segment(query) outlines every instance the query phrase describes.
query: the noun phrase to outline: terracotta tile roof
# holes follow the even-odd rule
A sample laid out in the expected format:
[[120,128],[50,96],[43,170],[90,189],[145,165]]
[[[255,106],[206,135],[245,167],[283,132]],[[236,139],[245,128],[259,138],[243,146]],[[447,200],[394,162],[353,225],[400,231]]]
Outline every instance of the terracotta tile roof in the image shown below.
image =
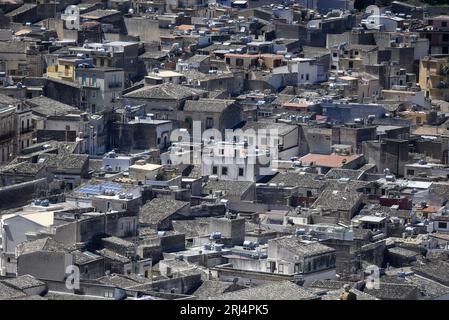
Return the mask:
[[303,165],[310,165],[312,162],[314,166],[325,167],[338,168],[343,166],[343,160],[346,160],[346,163],[352,162],[360,158],[363,155],[356,155],[358,154],[350,155],[344,155],[330,154],[332,155],[315,154],[309,153],[299,159]]

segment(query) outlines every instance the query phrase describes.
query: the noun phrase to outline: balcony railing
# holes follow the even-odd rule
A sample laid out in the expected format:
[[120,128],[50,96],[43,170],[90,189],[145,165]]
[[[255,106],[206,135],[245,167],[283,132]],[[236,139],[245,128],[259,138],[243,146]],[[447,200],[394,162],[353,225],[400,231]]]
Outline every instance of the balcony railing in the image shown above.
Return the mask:
[[91,83],[85,82],[87,83],[82,83],[82,86],[87,88],[91,88],[98,89],[100,88],[98,84],[96,83]]
[[14,131],[12,131],[2,134],[0,134],[0,143],[2,143],[11,139],[14,138],[15,134]]
[[108,88],[121,88],[122,86],[122,82],[110,82],[108,86],[110,87]]
[[33,131],[34,129],[34,127],[30,126],[31,127],[23,128],[20,130],[20,134],[25,134]]

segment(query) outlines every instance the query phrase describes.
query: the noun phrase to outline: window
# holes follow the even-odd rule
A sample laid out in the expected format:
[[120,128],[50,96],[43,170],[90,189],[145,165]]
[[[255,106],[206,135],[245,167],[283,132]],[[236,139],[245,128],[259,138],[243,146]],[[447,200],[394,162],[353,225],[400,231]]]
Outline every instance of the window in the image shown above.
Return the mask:
[[221,174],[223,175],[227,175],[228,173],[228,168],[226,167],[222,167]]
[[239,174],[238,172],[239,176],[244,176],[244,168],[239,168]]
[[213,127],[213,118],[208,117],[206,120],[206,129],[214,128]]
[[243,59],[236,59],[236,66],[243,66]]
[[442,21],[441,26],[443,27],[447,27],[447,22],[446,21]]
[[410,169],[407,170],[407,175],[414,175],[414,170]]
[[443,34],[443,40],[444,42],[448,42],[449,40],[449,34]]
[[300,273],[300,264],[295,264],[294,267],[294,273]]
[[267,262],[266,265],[266,270],[267,272],[271,272],[271,268],[272,262]]
[[306,74],[306,81],[310,80],[309,79],[309,74]]
[[283,264],[279,264],[278,268],[278,272],[280,273],[284,273],[284,265]]
[[94,86],[95,88],[96,84],[96,80],[97,82],[96,75],[93,75],[92,78],[92,86]]
[[218,172],[218,167],[217,166],[213,166],[212,171],[213,175],[216,175]]
[[306,195],[308,197],[312,197],[312,191],[311,190],[307,190]]
[[333,52],[333,57],[338,57],[338,53],[337,52]]
[[193,129],[192,128],[193,121],[191,117],[186,117],[185,121],[186,125],[189,129]]
[[438,228],[441,229],[447,229],[447,223],[445,222],[439,222],[438,224]]

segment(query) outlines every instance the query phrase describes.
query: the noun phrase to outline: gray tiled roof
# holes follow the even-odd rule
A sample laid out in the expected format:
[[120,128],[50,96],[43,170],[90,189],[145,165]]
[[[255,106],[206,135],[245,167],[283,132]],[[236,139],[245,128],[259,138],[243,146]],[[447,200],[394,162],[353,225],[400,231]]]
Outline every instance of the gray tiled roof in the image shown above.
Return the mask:
[[283,105],[281,104],[289,102],[296,97],[296,95],[284,94],[279,94],[276,99],[271,103],[274,105]]
[[209,59],[209,56],[207,55],[193,55],[193,56],[189,58],[184,62],[189,63],[199,63],[208,59]]
[[166,83],[158,85],[145,87],[128,93],[123,96],[126,98],[149,99],[174,100],[180,100],[195,96],[200,96],[205,93],[203,90],[195,89],[171,83]]
[[202,50],[206,50],[210,52],[212,52],[216,50],[221,50],[242,49],[246,47],[246,45],[242,44],[235,44],[227,45],[219,43],[215,43],[201,49]]
[[73,258],[73,263],[78,265],[82,265],[95,261],[102,259],[102,257],[91,252],[85,251],[86,252],[82,252],[78,250],[72,252]]
[[172,221],[173,227],[176,232],[184,233],[186,237],[195,237],[207,235],[209,234],[209,226],[210,222],[208,218],[198,218],[191,220],[176,220]]
[[337,190],[329,188],[322,192],[312,206],[315,208],[320,207],[324,209],[337,210],[346,211],[351,209],[357,205],[362,198],[362,194],[357,192],[351,191]]
[[108,16],[113,15],[120,13],[120,11],[114,10],[106,10],[98,9],[93,11],[92,11],[81,14],[82,19],[83,18],[90,17],[94,17],[97,19],[103,18]]
[[118,237],[113,236],[111,237],[103,238],[102,241],[105,242],[117,245],[125,248],[134,247],[134,243],[131,242],[120,238]]
[[358,180],[363,175],[363,171],[358,170],[344,169],[337,168],[333,168],[324,176],[329,179],[335,179],[348,178],[352,180]]
[[397,255],[408,258],[412,258],[417,256],[419,255],[417,252],[403,248],[399,247],[392,247],[394,248],[389,248],[388,251],[391,254]]
[[39,173],[45,166],[45,164],[43,163],[33,163],[25,161],[26,162],[15,163],[17,164],[11,164],[1,167],[0,168],[0,173],[20,174],[23,175],[35,175]]
[[0,105],[12,105],[16,104],[20,102],[20,100],[10,97],[7,95],[0,93]]
[[186,206],[190,205],[188,202],[180,201],[172,199],[162,198],[154,198],[141,207],[139,214],[139,223],[148,224],[156,224],[162,221]]
[[327,279],[328,280],[323,280],[319,279],[321,280],[316,280],[311,283],[310,286],[310,287],[326,289],[342,289],[346,283],[347,284],[349,283],[347,282],[335,280],[331,280]]
[[449,184],[447,183],[432,183],[432,184],[429,188],[429,193],[444,197],[445,199],[449,199]]
[[308,300],[317,299],[317,296],[313,292],[313,290],[301,287],[289,281],[283,281],[281,282],[274,282],[246,289],[226,293],[208,298],[211,300]]
[[62,243],[59,242],[49,237],[44,237],[46,238],[39,239],[32,241],[30,241],[23,243],[22,252],[20,253],[24,254],[32,252],[40,251],[63,252],[67,252],[67,250]]
[[5,300],[15,298],[22,297],[26,296],[26,294],[20,290],[1,282],[0,283],[0,300]]
[[225,191],[231,193],[235,195],[243,195],[247,192],[250,187],[254,185],[254,182],[246,181],[242,181],[220,180],[210,180],[203,186],[203,192],[207,194],[211,191]]
[[72,169],[82,169],[88,160],[90,156],[83,154],[44,154],[40,155],[40,159],[46,159],[45,164],[51,167],[57,168],[57,170]]
[[394,217],[403,218],[407,219],[411,217],[411,213],[410,210],[406,210],[396,209],[390,207],[384,206],[380,206],[382,205],[375,203],[377,204],[370,204],[365,206],[360,212],[360,214],[367,215],[372,215],[381,214],[385,215],[389,217]]
[[39,296],[40,295],[31,295],[29,296],[23,296],[15,298],[11,298],[11,300],[48,300],[47,298]]
[[233,73],[232,72],[218,73],[204,73],[194,69],[189,69],[191,70],[186,70],[179,72],[181,73],[188,79],[195,81],[196,80],[202,81],[216,79],[223,79],[231,77],[233,77]]
[[294,236],[288,236],[286,237],[282,237],[273,239],[268,242],[270,247],[270,243],[276,243],[278,246],[286,249],[301,257],[306,257],[328,253],[335,252],[335,249],[329,247],[318,242],[302,242],[302,239]]
[[168,56],[168,54],[167,52],[159,51],[146,51],[146,52],[140,55],[139,57],[143,59],[155,59],[157,60]]
[[65,115],[71,113],[77,114],[81,112],[76,108],[71,106],[49,98],[43,96],[39,96],[25,101],[31,106],[31,110],[35,113],[45,116],[58,116]]
[[229,292],[233,292],[238,290],[245,289],[245,287],[231,282],[227,282],[216,280],[205,280],[200,286],[193,294],[195,296],[200,300],[204,300],[214,296],[220,295]]
[[45,282],[41,281],[30,275],[23,275],[15,278],[9,279],[2,281],[6,284],[15,288],[19,290],[22,290],[36,287],[45,286]]
[[[142,281],[137,281],[127,276],[115,274],[103,277],[97,280],[103,284],[110,285],[125,289],[125,288],[129,288],[134,286],[142,284]],[[151,281],[150,279],[146,279],[148,283],[149,282]]]
[[115,299],[89,295],[75,294],[59,292],[49,291],[45,296],[46,299],[51,300],[113,300]]
[[[339,289],[341,290],[331,290],[327,291],[325,295],[321,295],[321,300],[340,300],[340,296],[343,290]],[[358,301],[359,300],[379,300],[379,299],[365,292],[359,291],[360,290],[351,289],[350,291],[354,293],[356,296]]]
[[311,173],[304,173],[289,171],[288,172],[276,174],[269,182],[270,183],[282,184],[287,187],[295,187],[297,186],[302,188],[315,189],[321,189],[326,185],[326,181],[318,179],[318,178],[323,176]]
[[115,252],[111,250],[107,249],[100,249],[102,250],[97,250],[96,253],[102,256],[111,260],[112,260],[123,263],[125,264],[130,262],[130,259]]
[[403,280],[395,276],[385,276],[381,278],[381,281],[393,283],[405,284],[415,286],[418,288],[418,300],[428,300],[433,299],[449,294],[449,287],[444,285],[425,277],[415,274],[407,275]]
[[407,300],[411,297],[414,297],[417,292],[417,286],[413,285],[394,283],[389,283],[380,281],[379,288],[366,288],[362,291],[376,297],[377,298],[383,300]]
[[233,100],[217,99],[201,99],[197,100],[189,100],[185,102],[184,111],[200,112],[204,112],[221,113],[227,108],[235,102]]
[[417,265],[412,267],[412,270],[419,275],[420,275],[438,282],[444,285],[449,286],[449,262],[437,260],[435,261],[429,262],[423,265]]

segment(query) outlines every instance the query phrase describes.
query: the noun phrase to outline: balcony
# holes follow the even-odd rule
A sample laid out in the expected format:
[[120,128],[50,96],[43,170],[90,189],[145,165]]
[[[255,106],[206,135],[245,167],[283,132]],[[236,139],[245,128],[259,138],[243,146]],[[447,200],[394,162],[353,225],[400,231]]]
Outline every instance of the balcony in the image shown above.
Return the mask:
[[31,126],[27,128],[23,128],[20,130],[20,134],[24,134],[28,133],[33,132],[34,129],[35,128]]
[[6,133],[0,134],[0,144],[8,141],[9,140],[13,139],[15,136],[15,132],[13,131],[11,131]]
[[95,89],[99,89],[100,88],[98,84],[96,83],[91,83],[85,82],[87,83],[82,83],[82,86],[85,88]]
[[112,89],[113,88],[121,88],[122,86],[122,82],[110,82],[108,85],[108,87]]

